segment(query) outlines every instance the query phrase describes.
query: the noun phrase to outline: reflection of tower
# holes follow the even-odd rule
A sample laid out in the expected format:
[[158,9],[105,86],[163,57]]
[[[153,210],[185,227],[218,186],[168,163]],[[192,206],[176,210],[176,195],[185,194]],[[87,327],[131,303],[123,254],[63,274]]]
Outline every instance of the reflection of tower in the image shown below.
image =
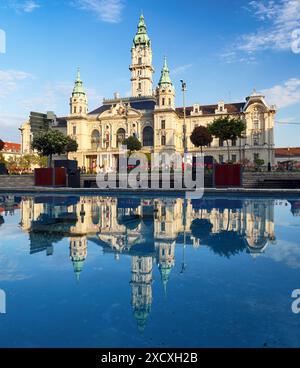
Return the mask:
[[171,271],[175,264],[175,241],[173,242],[157,242],[156,241],[155,246],[157,250],[157,261],[165,293],[166,295],[167,290],[167,286],[169,279]]
[[83,268],[84,262],[86,260],[87,254],[87,240],[85,236],[81,236],[83,237],[74,237],[70,238],[70,257],[72,261],[76,278],[79,282],[80,275]]
[[132,288],[132,304],[134,312],[134,315],[137,321],[139,331],[142,332],[145,330],[147,319],[149,315],[151,310],[152,300],[152,281],[153,261],[152,257],[141,257],[133,256],[132,259],[132,278],[131,282]]
[[251,201],[245,205],[246,214],[245,218],[246,224],[245,228],[246,232],[246,237],[249,251],[252,256],[256,257],[264,252],[270,243],[274,243],[275,238],[274,229],[274,203],[271,199],[270,201]]

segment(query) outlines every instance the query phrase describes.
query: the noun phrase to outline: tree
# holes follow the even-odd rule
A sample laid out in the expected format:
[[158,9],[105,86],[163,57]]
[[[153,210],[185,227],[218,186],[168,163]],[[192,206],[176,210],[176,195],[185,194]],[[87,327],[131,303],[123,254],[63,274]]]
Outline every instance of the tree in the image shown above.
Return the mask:
[[50,129],[48,131],[40,133],[33,138],[32,149],[36,150],[43,156],[49,157],[49,164],[51,167],[52,160],[52,156],[56,154],[60,155],[65,153],[72,152],[76,151],[78,147],[76,142],[59,131]]
[[213,138],[206,127],[200,126],[195,128],[190,138],[192,143],[197,147],[200,147],[201,149],[201,153],[203,152],[203,148],[204,146],[208,146],[213,140]]
[[122,144],[125,146],[127,146],[127,148],[130,152],[130,153],[134,151],[140,151],[142,147],[142,145],[140,141],[134,136],[132,136],[124,140]]
[[67,142],[65,151],[66,153],[75,152],[78,150],[78,143],[73,139],[68,136],[67,138]]
[[208,130],[210,134],[223,141],[226,141],[227,145],[228,155],[228,163],[230,160],[230,150],[229,141],[235,141],[239,138],[243,138],[243,132],[245,131],[246,127],[245,123],[243,122],[241,118],[233,118],[226,116],[227,117],[222,117],[215,119],[213,123],[208,126]]
[[1,152],[4,148],[5,144],[0,138],[0,150]]

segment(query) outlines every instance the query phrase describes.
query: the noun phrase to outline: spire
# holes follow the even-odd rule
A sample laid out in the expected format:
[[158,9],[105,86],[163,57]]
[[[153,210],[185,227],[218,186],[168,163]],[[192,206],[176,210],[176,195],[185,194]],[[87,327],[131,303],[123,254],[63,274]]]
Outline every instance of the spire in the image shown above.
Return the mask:
[[75,81],[75,85],[73,91],[73,96],[76,95],[85,95],[85,91],[83,87],[83,83],[81,79],[80,72],[80,68],[78,68],[77,73],[76,79]]
[[151,42],[149,37],[147,33],[147,28],[145,22],[144,16],[145,15],[141,14],[138,25],[138,30],[136,35],[134,38],[133,43],[133,47],[135,47],[139,45],[142,46],[151,46]]
[[172,83],[169,72],[170,73],[167,63],[167,58],[165,57],[164,61],[164,65],[161,73],[161,77],[159,82],[159,86],[167,87],[173,84]]

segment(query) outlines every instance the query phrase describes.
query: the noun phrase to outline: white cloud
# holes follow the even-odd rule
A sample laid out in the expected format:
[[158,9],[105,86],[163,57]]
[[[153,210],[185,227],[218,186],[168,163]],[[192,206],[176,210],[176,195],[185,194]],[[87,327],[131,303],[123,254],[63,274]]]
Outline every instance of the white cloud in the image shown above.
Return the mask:
[[272,49],[275,50],[285,50],[291,48],[292,38],[292,34],[295,29],[300,28],[300,0],[280,0],[279,2],[269,1],[268,2],[259,0],[259,1],[250,1],[250,10],[252,10],[254,16],[260,20],[265,24],[262,28],[253,33],[243,35],[240,40],[239,49],[249,52],[254,52],[260,50]]
[[290,106],[295,104],[300,103],[300,79],[292,78],[281,84],[276,85],[268,89],[263,90],[262,92],[266,97],[267,101],[271,104],[275,104],[278,108],[282,108]]
[[174,76],[183,74],[188,70],[191,68],[192,68],[193,64],[188,64],[180,66],[174,68],[171,72]]
[[19,82],[29,78],[32,78],[32,75],[23,71],[11,70],[0,70],[0,81],[1,85],[0,94],[0,98],[4,98],[5,97],[11,93],[17,90],[19,86]]
[[31,12],[40,7],[40,5],[35,2],[31,0],[30,1],[26,1],[23,5],[23,8],[24,12],[30,13]]
[[300,0],[280,0],[276,1],[257,0],[249,2],[249,6],[246,8],[256,20],[259,24],[253,24],[258,28],[253,32],[240,35],[234,43],[220,56],[226,63],[241,62],[245,62],[250,63],[255,62],[255,58],[254,54],[258,51],[271,50],[282,51],[291,50],[298,50],[300,40],[295,32],[300,29]]
[[9,0],[7,4],[6,5],[14,10],[19,13],[25,12],[26,13],[30,13],[39,8],[40,8],[40,6],[36,1],[32,0],[21,1],[17,0]]
[[124,0],[72,0],[72,4],[78,8],[83,10],[90,11],[96,14],[97,18],[104,22],[113,23],[117,23],[121,21],[121,17],[122,11],[124,7]]

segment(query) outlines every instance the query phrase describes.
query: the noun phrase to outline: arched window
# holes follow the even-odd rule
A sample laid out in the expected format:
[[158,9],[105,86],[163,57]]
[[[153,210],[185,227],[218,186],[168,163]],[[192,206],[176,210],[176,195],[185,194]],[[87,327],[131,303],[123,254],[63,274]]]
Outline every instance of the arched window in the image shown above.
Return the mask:
[[94,225],[98,225],[98,224],[100,220],[100,209],[98,204],[97,203],[93,203],[92,206],[92,221]]
[[143,146],[146,147],[153,147],[154,145],[154,132],[152,127],[148,126],[143,131]]
[[101,142],[101,139],[100,134],[98,130],[94,130],[92,133],[91,140],[91,145],[93,150],[97,150],[100,146]]
[[124,129],[122,128],[120,128],[117,132],[117,146],[119,147],[124,141],[126,137],[126,133]]

